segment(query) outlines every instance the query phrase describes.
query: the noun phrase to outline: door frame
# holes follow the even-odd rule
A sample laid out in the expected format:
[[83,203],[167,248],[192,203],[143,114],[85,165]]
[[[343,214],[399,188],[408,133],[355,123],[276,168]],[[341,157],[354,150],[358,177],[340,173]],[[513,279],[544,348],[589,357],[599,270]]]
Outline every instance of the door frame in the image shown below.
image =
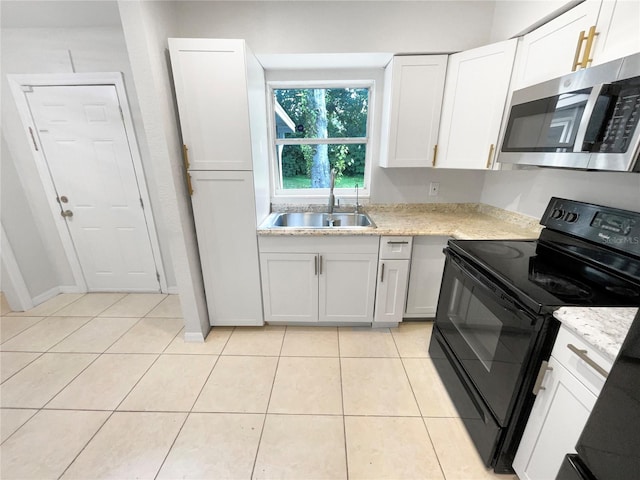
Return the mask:
[[[144,216],[155,265],[159,278],[159,288],[162,293],[167,293],[167,282],[158,240],[158,236],[145,176],[122,72],[102,72],[96,73],[32,74],[8,74],[7,78],[24,129],[25,137],[28,144],[45,193],[50,198],[56,198],[53,180],[50,175],[47,164],[25,94],[28,87],[41,86],[78,86],[111,85],[115,87],[122,114],[123,121],[140,195],[144,206]],[[71,269],[78,292],[88,292],[88,287],[69,230],[65,222],[55,221],[56,226],[66,257]],[[53,202],[49,202],[50,209],[56,221],[60,213],[58,205]],[[16,167],[21,177],[26,178],[18,161]],[[34,132],[33,138],[29,130]]]

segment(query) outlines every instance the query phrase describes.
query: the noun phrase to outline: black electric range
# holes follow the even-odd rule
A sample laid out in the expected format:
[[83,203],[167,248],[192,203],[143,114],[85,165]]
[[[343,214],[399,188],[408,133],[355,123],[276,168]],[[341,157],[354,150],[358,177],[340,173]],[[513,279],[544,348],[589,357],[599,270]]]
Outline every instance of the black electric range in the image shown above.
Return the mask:
[[583,203],[553,197],[540,222],[545,227],[537,240],[451,240],[445,249],[446,259],[434,328],[429,350],[435,366],[483,460],[498,473],[512,472],[511,464],[535,398],[532,390],[541,362],[549,357],[560,324],[552,316],[554,310],[563,306],[640,306],[640,213]]

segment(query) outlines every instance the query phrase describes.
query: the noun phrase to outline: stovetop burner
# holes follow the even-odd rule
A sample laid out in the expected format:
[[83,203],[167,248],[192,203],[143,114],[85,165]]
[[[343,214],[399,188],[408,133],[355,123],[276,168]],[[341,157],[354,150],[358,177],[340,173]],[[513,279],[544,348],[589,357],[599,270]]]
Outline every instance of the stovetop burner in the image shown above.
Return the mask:
[[590,288],[578,281],[557,275],[546,273],[533,272],[530,278],[533,282],[546,290],[555,296],[576,299],[587,299],[592,296]]
[[[537,312],[556,308],[560,306],[637,306],[640,302],[640,283],[624,279],[620,276],[560,250],[554,248],[547,243],[539,240],[452,240],[448,243],[452,250],[480,267],[501,284],[523,305]],[[631,267],[636,268],[635,262]]]
[[493,256],[495,256],[507,259],[512,259],[519,258],[523,256],[523,252],[517,248],[497,242],[490,243],[485,243],[478,245],[478,249],[484,253]]

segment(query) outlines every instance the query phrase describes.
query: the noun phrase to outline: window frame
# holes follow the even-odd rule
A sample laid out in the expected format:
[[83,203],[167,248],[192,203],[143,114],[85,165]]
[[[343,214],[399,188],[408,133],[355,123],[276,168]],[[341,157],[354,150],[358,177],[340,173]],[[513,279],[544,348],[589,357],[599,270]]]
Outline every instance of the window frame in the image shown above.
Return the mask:
[[[359,80],[351,79],[342,80],[277,80],[267,81],[267,118],[272,199],[283,201],[314,201],[327,198],[329,194],[329,188],[282,189],[282,171],[277,152],[278,145],[308,145],[331,144],[365,144],[365,167],[363,185],[359,185],[358,192],[360,199],[368,199],[370,195],[370,189],[373,154],[372,130],[374,126],[374,110],[376,83],[374,79]],[[275,111],[275,97],[274,90],[283,89],[312,89],[315,88],[368,88],[368,103],[366,137],[301,138],[281,139],[276,138]],[[355,198],[355,188],[334,188],[335,197],[350,198]]]

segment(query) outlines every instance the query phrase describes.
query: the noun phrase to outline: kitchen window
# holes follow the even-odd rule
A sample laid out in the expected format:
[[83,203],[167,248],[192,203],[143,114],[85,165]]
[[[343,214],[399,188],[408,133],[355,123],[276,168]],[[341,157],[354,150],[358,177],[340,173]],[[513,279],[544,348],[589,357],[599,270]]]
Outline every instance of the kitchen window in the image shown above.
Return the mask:
[[369,143],[372,82],[349,81],[348,83],[322,84],[279,82],[270,84],[272,151],[275,196],[323,197],[328,194],[331,170],[335,170],[335,195],[353,196],[357,185],[360,195],[367,196],[368,184],[368,172],[371,154]]

